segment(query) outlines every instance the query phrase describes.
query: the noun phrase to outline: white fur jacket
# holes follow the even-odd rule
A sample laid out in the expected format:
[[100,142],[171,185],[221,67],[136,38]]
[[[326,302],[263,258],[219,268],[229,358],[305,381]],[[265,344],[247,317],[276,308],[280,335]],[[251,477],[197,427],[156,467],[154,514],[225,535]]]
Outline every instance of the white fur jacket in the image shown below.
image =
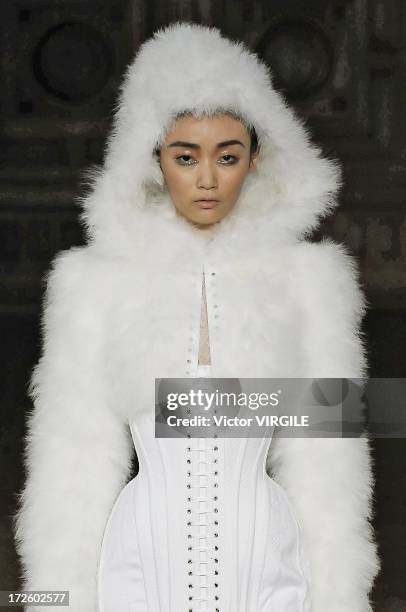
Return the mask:
[[[218,30],[179,22],[161,31],[141,47],[125,78],[103,166],[92,177],[92,190],[82,200],[82,219],[88,231],[89,245],[59,253],[49,274],[43,314],[43,353],[33,373],[30,390],[34,405],[28,420],[25,457],[27,476],[15,522],[16,541],[22,564],[24,589],[70,589],[72,612],[95,612],[95,575],[104,527],[114,501],[128,478],[134,449],[128,431],[128,421],[138,402],[150,402],[153,410],[154,377],[187,377],[190,359],[187,350],[190,332],[199,326],[202,269],[217,275],[216,316],[209,312],[212,370],[215,377],[366,377],[368,367],[359,326],[366,308],[355,263],[344,247],[328,239],[313,245],[305,237],[321,218],[334,209],[341,176],[338,162],[326,158],[311,141],[304,125],[272,87],[270,71],[241,44],[224,39]],[[286,491],[300,523],[311,566],[313,612],[369,612],[372,608],[368,597],[380,564],[372,530],[373,472],[368,438],[326,439],[274,438],[267,459],[267,470]],[[248,175],[236,208],[207,235],[176,216],[152,152],[177,112],[187,109],[205,113],[229,108],[255,126],[261,146],[257,172]]]

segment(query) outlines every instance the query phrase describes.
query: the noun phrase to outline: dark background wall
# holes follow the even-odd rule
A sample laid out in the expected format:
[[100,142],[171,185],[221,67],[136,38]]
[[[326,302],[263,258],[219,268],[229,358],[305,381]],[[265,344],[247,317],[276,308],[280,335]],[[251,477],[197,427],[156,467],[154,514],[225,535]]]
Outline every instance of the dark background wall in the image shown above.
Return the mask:
[[[85,168],[102,160],[104,143],[122,74],[140,43],[157,28],[179,18],[219,26],[227,36],[242,39],[270,63],[278,87],[309,124],[315,141],[328,153],[342,160],[345,180],[340,209],[323,226],[314,239],[327,234],[347,244],[359,260],[363,284],[370,306],[364,325],[368,341],[371,376],[406,377],[406,226],[405,203],[406,171],[405,123],[406,7],[404,0],[146,0],[142,1],[6,0],[0,4],[1,51],[0,56],[0,317],[2,382],[0,401],[0,589],[19,589],[19,571],[10,527],[17,493],[23,482],[21,454],[26,412],[30,405],[25,392],[31,369],[40,354],[39,318],[44,275],[55,252],[84,241],[77,217],[77,197],[83,193],[82,173]],[[376,439],[373,444],[377,475],[375,521],[383,567],[374,592],[375,612],[406,612],[406,500],[405,439]]]

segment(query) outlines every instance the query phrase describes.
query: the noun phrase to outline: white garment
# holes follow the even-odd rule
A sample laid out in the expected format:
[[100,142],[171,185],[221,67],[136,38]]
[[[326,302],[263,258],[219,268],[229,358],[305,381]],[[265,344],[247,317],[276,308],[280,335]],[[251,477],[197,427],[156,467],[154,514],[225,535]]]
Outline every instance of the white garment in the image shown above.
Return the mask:
[[[209,599],[206,606],[229,612],[284,612],[307,608],[302,543],[311,569],[312,612],[373,612],[369,594],[380,565],[371,522],[373,514],[373,464],[368,436],[351,439],[285,438],[274,433],[273,440],[219,439],[217,448],[196,448],[197,440],[154,439],[154,378],[192,376],[196,371],[202,266],[206,268],[210,361],[214,380],[219,377],[302,377],[355,378],[367,375],[368,365],[360,324],[366,309],[355,262],[344,246],[326,238],[315,244],[307,239],[338,203],[337,192],[342,181],[338,162],[315,146],[307,129],[272,85],[270,69],[240,42],[225,39],[219,30],[195,24],[172,24],[143,44],[126,74],[102,168],[93,173],[91,189],[82,200],[82,221],[90,243],[59,253],[49,273],[43,315],[44,349],[30,379],[29,394],[35,405],[27,424],[25,464],[28,479],[20,496],[14,531],[22,567],[22,590],[69,590],[71,612],[93,612],[97,609],[96,572],[105,531],[100,585],[103,610],[179,612],[202,609],[204,600],[218,592],[219,600]],[[185,109],[200,116],[220,110],[232,111],[256,130],[261,147],[256,171],[247,174],[236,204],[220,223],[202,233],[176,213],[154,152],[177,114]],[[218,545],[208,538],[206,573],[214,567],[213,546],[218,546],[218,588],[208,573],[206,587],[200,587],[199,563],[188,564],[188,535],[192,535],[192,549],[200,544],[195,524],[201,516],[209,522],[218,515]],[[130,423],[141,472],[128,486],[133,446],[127,432]],[[196,177],[196,194],[206,189],[198,164],[184,170]],[[26,606],[26,612],[61,612],[56,606]],[[218,465],[218,513],[214,513],[214,465]],[[201,488],[209,496],[205,513],[199,511]],[[264,460],[268,446],[267,470],[284,491],[265,475]],[[187,505],[187,484],[193,484],[191,508]],[[208,476],[199,475],[201,459]],[[291,509],[301,525],[300,536]],[[206,525],[210,538],[215,525]],[[213,191],[223,194],[220,183]]]
[[[149,424],[132,422],[131,427],[135,447],[142,450],[139,474],[123,488],[112,510],[104,535],[98,575],[98,590],[99,612],[274,612],[310,612],[309,568],[304,554],[299,527],[283,489],[265,473],[265,463],[270,439],[227,439],[223,438],[157,439],[150,435]],[[210,377],[211,365],[197,365],[195,377]]]

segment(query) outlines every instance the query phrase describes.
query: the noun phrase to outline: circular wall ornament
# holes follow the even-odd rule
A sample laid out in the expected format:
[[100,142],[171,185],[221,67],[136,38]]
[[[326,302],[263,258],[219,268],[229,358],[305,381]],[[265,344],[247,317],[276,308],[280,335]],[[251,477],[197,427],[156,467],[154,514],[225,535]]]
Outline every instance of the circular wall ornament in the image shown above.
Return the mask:
[[294,21],[290,20],[273,26],[266,32],[259,43],[257,51],[268,64],[274,79],[275,86],[290,98],[300,100],[316,93],[320,90],[328,79],[332,71],[334,55],[332,45],[322,30],[315,24],[303,21]]
[[113,69],[113,50],[108,42],[102,34],[90,25],[76,22],[66,22],[57,25],[47,31],[37,44],[33,56],[33,66],[35,77],[47,92],[60,99],[71,103],[79,104],[99,93],[109,79]]

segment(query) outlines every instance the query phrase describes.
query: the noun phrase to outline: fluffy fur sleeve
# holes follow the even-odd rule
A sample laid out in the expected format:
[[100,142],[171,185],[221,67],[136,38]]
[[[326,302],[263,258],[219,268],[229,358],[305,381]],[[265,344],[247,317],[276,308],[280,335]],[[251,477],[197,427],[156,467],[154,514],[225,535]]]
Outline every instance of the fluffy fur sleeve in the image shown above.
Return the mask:
[[[285,438],[276,436],[271,444],[267,460],[267,472],[285,489],[301,528],[302,540],[310,567],[312,612],[368,612],[372,610],[369,594],[380,566],[371,523],[373,496],[373,466],[368,437],[352,438]],[[356,264],[342,245],[327,240],[318,244],[305,243],[297,247],[300,260],[297,289],[304,311],[304,344],[308,369],[306,376],[313,378],[354,378],[366,376],[367,364],[360,325],[365,309],[365,301],[359,284]]]
[[[88,267],[86,250],[76,248],[58,255],[49,274],[42,318],[43,344],[41,357],[33,371],[29,390],[34,405],[29,415],[24,457],[26,472],[25,486],[19,495],[18,509],[14,518],[15,539],[23,570],[23,590],[70,590],[70,612],[95,612],[98,559],[105,525],[114,500],[128,477],[131,465],[132,447],[128,428],[111,406],[103,369],[103,313],[102,301],[93,287],[93,272]],[[25,610],[57,610],[61,607],[29,607]]]

